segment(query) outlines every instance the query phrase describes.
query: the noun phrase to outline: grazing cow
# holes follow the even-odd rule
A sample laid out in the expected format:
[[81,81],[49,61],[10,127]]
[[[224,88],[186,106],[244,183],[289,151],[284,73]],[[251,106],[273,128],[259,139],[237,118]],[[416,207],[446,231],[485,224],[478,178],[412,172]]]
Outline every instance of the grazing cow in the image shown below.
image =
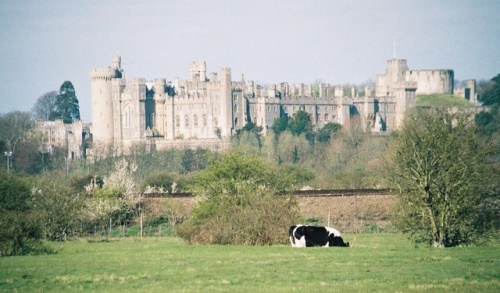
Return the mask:
[[334,246],[345,247],[349,247],[349,242],[344,243],[340,232],[334,228],[322,226],[314,226],[302,225],[300,224],[291,226],[289,230],[289,234],[290,240],[292,247],[310,247],[317,246],[330,247]]

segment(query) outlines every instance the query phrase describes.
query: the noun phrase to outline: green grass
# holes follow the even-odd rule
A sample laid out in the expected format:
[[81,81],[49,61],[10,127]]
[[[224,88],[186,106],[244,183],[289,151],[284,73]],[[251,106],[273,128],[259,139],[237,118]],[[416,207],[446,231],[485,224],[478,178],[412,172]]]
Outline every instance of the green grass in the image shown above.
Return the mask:
[[420,106],[443,107],[468,107],[473,106],[473,104],[461,97],[453,95],[447,94],[432,94],[430,95],[417,95],[417,105]]
[[346,234],[345,238],[354,246],[349,248],[293,248],[289,246],[253,247],[241,246],[187,245],[177,238],[122,239],[108,242],[83,240],[51,244],[58,250],[58,254],[0,258],[0,292],[71,292],[75,291],[104,292],[500,292],[500,246],[497,240],[488,246],[439,249],[424,247],[416,248],[401,235],[393,234]]

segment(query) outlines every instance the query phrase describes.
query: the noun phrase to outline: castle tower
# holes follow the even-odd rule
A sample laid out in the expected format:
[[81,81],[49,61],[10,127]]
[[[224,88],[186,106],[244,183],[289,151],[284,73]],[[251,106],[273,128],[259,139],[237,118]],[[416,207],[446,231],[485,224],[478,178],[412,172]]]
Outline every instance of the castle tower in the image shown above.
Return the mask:
[[230,137],[233,127],[232,107],[233,109],[231,86],[232,86],[231,75],[231,68],[221,68],[220,100],[219,99],[221,111],[220,116],[220,122],[219,127],[222,131],[222,136]]
[[204,61],[202,62],[192,62],[189,67],[191,81],[206,81],[206,62]]
[[167,130],[166,127],[167,123],[167,115],[165,105],[167,94],[165,90],[166,84],[166,79],[155,79],[153,87],[154,93],[154,98],[153,96],[154,102],[153,113],[150,114],[153,115],[152,123],[154,128],[158,130],[160,135],[165,135]]
[[405,80],[404,73],[408,70],[407,61],[404,59],[392,59],[387,62],[387,66],[385,75],[377,75],[376,80],[376,96],[392,96],[396,83],[400,82]]
[[404,73],[407,69],[408,71],[407,61],[404,59],[392,59],[388,61],[386,72],[386,75],[388,79],[388,84],[393,84],[398,82],[404,80]]
[[114,126],[113,95],[113,89],[112,84],[114,79],[121,79],[123,72],[121,68],[121,60],[120,56],[114,55],[112,62],[112,66],[104,68],[93,68],[90,70],[91,86],[92,116],[92,131],[94,141],[99,141],[108,144],[113,143],[114,139]]
[[400,129],[402,126],[405,113],[408,109],[416,105],[416,98],[417,82],[399,82],[394,87],[394,91],[396,99],[395,112],[395,120],[392,126],[396,129]]

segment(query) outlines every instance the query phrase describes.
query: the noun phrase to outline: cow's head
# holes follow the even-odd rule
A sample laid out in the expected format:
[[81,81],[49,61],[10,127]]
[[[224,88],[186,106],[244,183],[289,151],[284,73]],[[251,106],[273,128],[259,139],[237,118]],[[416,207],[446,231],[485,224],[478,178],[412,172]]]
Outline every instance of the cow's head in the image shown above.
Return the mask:
[[332,246],[343,247],[348,247],[350,246],[349,242],[344,242],[343,238],[340,236],[330,235],[328,241],[329,239],[329,245],[327,246],[334,247]]

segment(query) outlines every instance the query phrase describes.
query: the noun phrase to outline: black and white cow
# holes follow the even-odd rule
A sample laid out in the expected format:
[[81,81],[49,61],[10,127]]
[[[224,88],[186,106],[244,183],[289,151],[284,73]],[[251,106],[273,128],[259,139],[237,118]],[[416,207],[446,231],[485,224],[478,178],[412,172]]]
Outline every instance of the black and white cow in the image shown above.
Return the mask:
[[289,230],[289,234],[290,240],[292,247],[311,247],[316,246],[331,247],[335,246],[344,247],[349,247],[349,243],[347,241],[345,244],[340,232],[334,228],[322,226],[311,226],[299,224],[291,226]]

